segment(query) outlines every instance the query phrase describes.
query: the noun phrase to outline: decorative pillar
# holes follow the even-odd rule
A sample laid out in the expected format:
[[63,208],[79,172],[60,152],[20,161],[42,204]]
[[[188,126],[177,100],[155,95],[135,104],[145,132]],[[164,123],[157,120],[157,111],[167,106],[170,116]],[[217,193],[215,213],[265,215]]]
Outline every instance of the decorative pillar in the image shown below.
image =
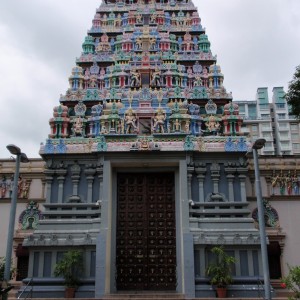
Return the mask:
[[96,170],[92,168],[89,168],[85,170],[85,173],[88,185],[87,186],[87,203],[92,203],[93,201],[92,193],[93,191],[93,187],[94,175],[96,171]]
[[187,175],[188,187],[188,200],[190,204],[193,200],[192,199],[192,180],[193,174],[192,174],[194,170],[194,167],[187,167],[187,171],[188,171]]
[[64,186],[65,176],[67,174],[67,170],[63,169],[59,169],[56,171],[58,183],[58,203],[63,203],[63,190]]
[[249,175],[249,177],[251,185],[251,196],[254,197],[255,197],[255,190],[254,186],[255,178],[254,174],[250,174],[252,175]]
[[204,203],[205,202],[204,193],[204,184],[206,169],[206,167],[202,167],[204,166],[200,167],[196,167],[195,170],[197,174],[198,184],[199,197],[198,200],[200,203]]
[[103,164],[99,164],[96,169],[98,175],[99,181],[99,200],[102,201],[103,199]]
[[228,184],[228,196],[229,202],[234,202],[234,188],[233,184],[235,176],[233,174],[235,170],[236,169],[230,168],[225,168],[225,172],[228,174],[226,176]]
[[51,203],[51,193],[53,178],[55,171],[50,169],[47,169],[43,172],[45,173],[46,189],[46,203]]
[[270,197],[272,192],[271,187],[272,189],[272,177],[270,176],[265,176],[267,187],[267,196]]
[[76,161],[75,163],[71,168],[71,177],[73,186],[73,190],[72,195],[69,199],[69,202],[81,202],[81,200],[78,194],[78,186],[80,179],[80,175],[81,169],[78,163]]
[[[237,177],[239,177],[240,183],[241,199],[242,202],[247,202],[246,191],[246,176],[245,174],[241,174]],[[243,170],[242,172],[244,173],[245,171]],[[238,170],[239,172],[239,169]]]
[[[17,254],[18,242],[15,237],[13,247],[13,249],[12,266],[13,270],[17,270],[17,265],[18,259]],[[17,272],[13,272],[12,280],[16,281],[17,277]]]
[[42,191],[40,199],[41,198],[45,198],[46,197],[45,194],[46,181],[43,177],[43,179],[41,179],[42,185]]
[[211,175],[213,183],[213,192],[215,193],[219,193],[219,184],[220,172],[220,168],[219,164],[215,163],[212,163],[211,168]]

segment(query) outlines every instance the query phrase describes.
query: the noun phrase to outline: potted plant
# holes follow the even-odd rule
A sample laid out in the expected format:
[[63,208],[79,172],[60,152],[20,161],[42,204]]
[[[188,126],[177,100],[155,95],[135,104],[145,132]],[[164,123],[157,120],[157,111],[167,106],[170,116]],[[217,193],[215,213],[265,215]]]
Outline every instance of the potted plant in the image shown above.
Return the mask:
[[232,274],[232,267],[235,262],[235,258],[227,254],[224,250],[223,246],[216,246],[211,249],[211,253],[215,254],[215,260],[209,264],[206,270],[206,274],[210,277],[210,283],[215,286],[216,286],[217,290],[217,294],[220,299],[226,297],[227,287],[233,281]]
[[65,253],[63,257],[56,265],[54,271],[54,275],[57,277],[63,277],[66,289],[65,292],[65,298],[74,298],[76,289],[78,288],[80,282],[79,279],[80,274],[82,274],[83,270],[83,259],[82,252],[78,250],[70,250]]
[[289,300],[296,300],[300,299],[300,266],[292,266],[288,265],[289,272],[287,276],[282,278],[281,279],[282,282],[280,287],[288,289],[291,293],[291,296],[288,297]]

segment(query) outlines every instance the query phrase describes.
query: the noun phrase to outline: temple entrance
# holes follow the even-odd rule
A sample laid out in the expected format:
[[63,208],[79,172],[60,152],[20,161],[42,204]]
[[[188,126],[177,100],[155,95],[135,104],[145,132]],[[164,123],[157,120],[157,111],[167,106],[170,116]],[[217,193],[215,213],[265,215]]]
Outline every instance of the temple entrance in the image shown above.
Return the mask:
[[116,261],[116,278],[117,290],[176,290],[177,281],[176,276],[176,236],[175,211],[174,173],[118,173],[117,220]]

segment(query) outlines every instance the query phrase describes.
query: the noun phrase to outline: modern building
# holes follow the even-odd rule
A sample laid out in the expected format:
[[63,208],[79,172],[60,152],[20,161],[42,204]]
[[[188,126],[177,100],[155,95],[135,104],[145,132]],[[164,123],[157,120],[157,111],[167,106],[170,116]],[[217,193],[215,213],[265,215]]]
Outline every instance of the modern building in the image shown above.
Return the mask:
[[243,131],[249,134],[252,141],[254,141],[259,137],[263,137],[266,141],[265,147],[259,152],[264,155],[298,155],[300,152],[300,141],[299,120],[290,114],[288,105],[284,97],[284,92],[283,87],[274,87],[271,102],[269,99],[268,88],[257,88],[256,100],[235,101],[233,102],[238,104],[240,109],[240,115],[243,116],[244,121],[243,126]]

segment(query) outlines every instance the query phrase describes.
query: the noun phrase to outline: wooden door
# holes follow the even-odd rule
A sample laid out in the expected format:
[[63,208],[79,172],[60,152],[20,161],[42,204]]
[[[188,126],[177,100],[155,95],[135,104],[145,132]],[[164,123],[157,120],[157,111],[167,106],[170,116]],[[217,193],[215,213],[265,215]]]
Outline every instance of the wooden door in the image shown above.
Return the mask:
[[148,173],[144,174],[138,173],[120,173],[118,176],[117,221],[116,262],[116,282],[118,290],[175,290],[177,282],[176,275],[176,242],[175,209],[174,182],[174,173]]

